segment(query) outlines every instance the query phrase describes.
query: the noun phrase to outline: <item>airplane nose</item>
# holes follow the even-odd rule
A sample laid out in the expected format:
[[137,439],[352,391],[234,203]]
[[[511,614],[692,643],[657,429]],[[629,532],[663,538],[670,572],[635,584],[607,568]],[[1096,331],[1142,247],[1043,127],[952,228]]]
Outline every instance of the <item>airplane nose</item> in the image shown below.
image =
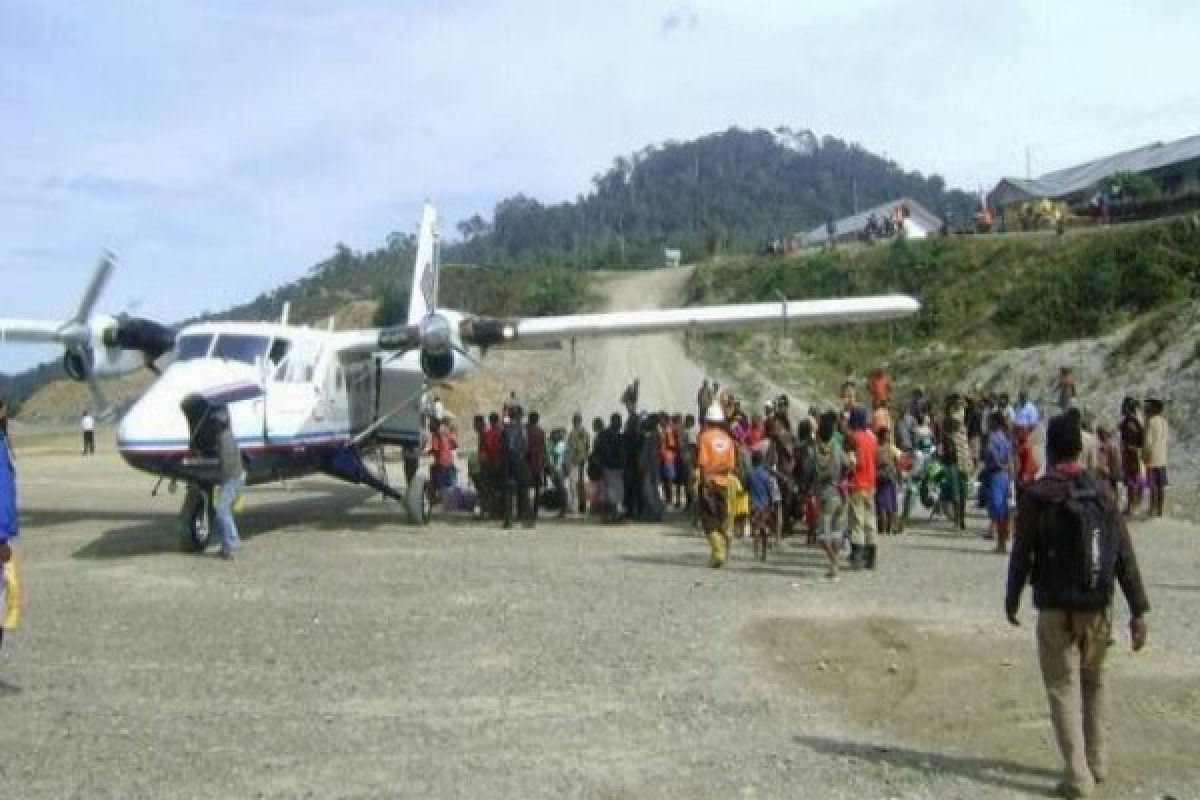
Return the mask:
[[179,401],[168,392],[152,389],[140,398],[129,410],[118,425],[117,438],[118,446],[122,452],[144,452],[188,449],[189,433],[186,419],[179,405]]

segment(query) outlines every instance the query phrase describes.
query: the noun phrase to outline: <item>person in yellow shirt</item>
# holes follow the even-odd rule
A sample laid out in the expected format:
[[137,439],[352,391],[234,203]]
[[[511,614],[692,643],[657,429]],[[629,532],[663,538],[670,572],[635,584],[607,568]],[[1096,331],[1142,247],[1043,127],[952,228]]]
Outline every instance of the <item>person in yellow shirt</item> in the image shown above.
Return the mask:
[[1154,516],[1162,517],[1164,513],[1165,491],[1168,484],[1167,468],[1168,444],[1168,427],[1162,399],[1152,394],[1147,396],[1144,405],[1146,417],[1144,447],[1143,451],[1146,470],[1151,512]]
[[729,495],[731,479],[736,467],[736,443],[733,438],[725,429],[725,416],[719,405],[714,404],[706,411],[704,428],[699,437],[697,444],[696,465],[699,475],[699,515],[706,538],[710,546],[710,567],[719,568],[724,564],[729,543],[731,499]]

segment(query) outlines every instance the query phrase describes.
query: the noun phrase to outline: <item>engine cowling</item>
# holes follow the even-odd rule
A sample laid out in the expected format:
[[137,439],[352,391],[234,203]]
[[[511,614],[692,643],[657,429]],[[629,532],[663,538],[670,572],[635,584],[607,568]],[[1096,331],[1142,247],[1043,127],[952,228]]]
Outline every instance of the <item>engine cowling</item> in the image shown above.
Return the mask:
[[94,372],[94,358],[93,351],[88,347],[69,347],[64,351],[63,366],[64,370],[71,379],[78,382],[85,382]]
[[460,312],[441,310],[428,314],[416,324],[396,326],[382,330],[379,337],[379,349],[407,354],[415,351],[421,370],[428,379],[437,380],[460,376],[468,371],[472,365],[472,360],[466,353],[462,340],[461,332],[464,316]]
[[420,365],[423,372],[430,380],[442,380],[448,378],[454,374],[458,365],[458,355],[453,350],[441,353],[435,353],[422,350],[420,354]]

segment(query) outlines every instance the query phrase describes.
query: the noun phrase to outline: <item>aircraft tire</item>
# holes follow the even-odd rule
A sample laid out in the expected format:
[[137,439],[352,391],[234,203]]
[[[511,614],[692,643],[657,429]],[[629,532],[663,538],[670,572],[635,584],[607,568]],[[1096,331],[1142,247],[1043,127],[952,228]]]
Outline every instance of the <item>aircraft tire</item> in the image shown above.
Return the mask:
[[430,520],[432,509],[427,490],[428,478],[422,474],[416,474],[406,489],[405,500],[405,509],[409,524],[416,525],[426,525]]
[[184,549],[189,552],[202,553],[213,540],[213,534],[215,530],[215,518],[212,505],[208,500],[206,489],[189,484],[181,513],[182,541]]

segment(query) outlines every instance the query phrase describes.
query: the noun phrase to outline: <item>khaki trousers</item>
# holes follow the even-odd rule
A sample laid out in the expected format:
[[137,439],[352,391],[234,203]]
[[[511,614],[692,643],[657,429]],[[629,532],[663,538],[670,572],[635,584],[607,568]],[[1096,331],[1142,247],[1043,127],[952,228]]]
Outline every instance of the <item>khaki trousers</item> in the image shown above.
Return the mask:
[[1105,722],[1107,715],[1107,696],[1105,676],[1105,661],[1111,638],[1111,611],[1073,612],[1047,610],[1039,612],[1037,627],[1038,656],[1056,737],[1064,762],[1066,782],[1083,793],[1090,793],[1096,780],[1103,780],[1107,771]]
[[851,532],[851,543],[858,546],[867,545],[876,545],[876,520],[874,496],[874,490],[864,490],[850,489],[848,493],[848,515]]

